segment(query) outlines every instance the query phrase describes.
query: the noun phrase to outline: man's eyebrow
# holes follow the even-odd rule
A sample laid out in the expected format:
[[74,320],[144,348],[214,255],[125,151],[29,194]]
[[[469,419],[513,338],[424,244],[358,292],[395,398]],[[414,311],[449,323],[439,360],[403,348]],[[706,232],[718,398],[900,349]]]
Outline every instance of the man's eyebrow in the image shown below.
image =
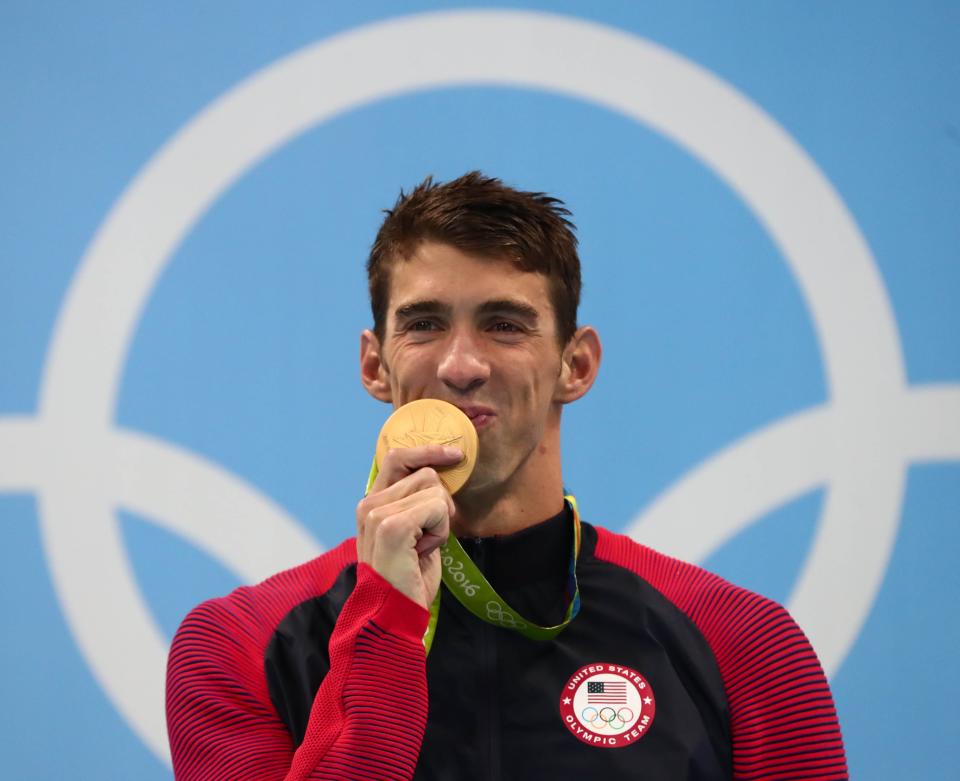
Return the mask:
[[507,314],[515,316],[531,321],[536,322],[539,318],[539,313],[537,309],[531,305],[522,301],[511,299],[501,299],[484,302],[479,308],[480,314]]
[[[534,322],[539,321],[539,311],[534,307],[526,302],[514,299],[497,299],[486,301],[477,308],[480,315],[499,314],[509,315]],[[452,308],[449,304],[433,299],[427,299],[405,303],[397,307],[394,312],[396,319],[402,320],[425,315],[448,315],[452,312]]]
[[422,300],[406,303],[396,308],[395,313],[396,318],[403,319],[424,315],[449,314],[451,310],[450,306],[437,300]]

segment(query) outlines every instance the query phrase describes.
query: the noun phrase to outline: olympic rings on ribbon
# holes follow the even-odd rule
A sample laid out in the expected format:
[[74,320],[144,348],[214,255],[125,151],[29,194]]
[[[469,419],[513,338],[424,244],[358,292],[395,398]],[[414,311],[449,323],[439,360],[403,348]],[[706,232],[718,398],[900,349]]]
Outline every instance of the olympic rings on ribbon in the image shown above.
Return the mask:
[[486,614],[489,621],[511,629],[525,628],[527,624],[515,616],[508,610],[504,609],[504,605],[497,601],[491,600],[486,603]]

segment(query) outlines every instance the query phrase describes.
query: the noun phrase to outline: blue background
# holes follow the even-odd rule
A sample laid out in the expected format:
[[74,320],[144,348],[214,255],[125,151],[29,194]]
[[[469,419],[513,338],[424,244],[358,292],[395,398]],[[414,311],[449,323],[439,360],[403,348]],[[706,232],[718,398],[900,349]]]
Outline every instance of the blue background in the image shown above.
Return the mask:
[[[327,547],[352,533],[355,495],[342,488],[362,483],[385,409],[364,396],[356,375],[357,333],[369,323],[362,265],[384,206],[429,172],[444,180],[476,167],[524,188],[550,191],[567,201],[578,223],[586,284],[581,319],[599,327],[607,353],[597,388],[566,413],[565,475],[589,519],[620,530],[667,485],[741,436],[826,400],[824,369],[809,314],[791,273],[766,233],[727,185],[668,139],[611,112],[559,96],[501,88],[426,91],[371,104],[316,127],[267,157],[218,200],[179,247],[144,311],[123,375],[116,423],[173,442],[229,470],[272,497]],[[33,414],[51,330],[76,267],[95,230],[138,170],[183,124],[229,88],[288,53],[338,32],[397,14],[471,5],[459,3],[319,3],[89,4],[5,2],[0,14],[0,415]],[[911,384],[960,381],[960,55],[960,5],[953,3],[541,3],[498,4],[578,15],[651,39],[705,67],[756,102],[797,140],[835,186],[870,245],[893,304]],[[956,778],[950,748],[960,739],[956,557],[960,540],[960,464],[947,462],[911,466],[896,548],[872,614],[832,683],[855,778]],[[5,618],[0,658],[0,731],[7,778],[171,778],[170,770],[138,740],[101,691],[77,650],[51,586],[32,494],[0,494],[0,612]],[[168,637],[192,604],[238,585],[222,565],[145,519],[123,512],[123,529],[140,586]],[[824,492],[818,489],[763,518],[710,557],[707,567],[771,597],[786,600],[815,530]]]

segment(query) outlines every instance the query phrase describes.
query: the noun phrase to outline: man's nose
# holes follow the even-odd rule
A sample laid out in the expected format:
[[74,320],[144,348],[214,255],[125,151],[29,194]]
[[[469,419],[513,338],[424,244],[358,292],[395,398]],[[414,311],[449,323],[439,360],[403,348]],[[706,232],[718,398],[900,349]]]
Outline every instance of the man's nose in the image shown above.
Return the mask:
[[444,353],[438,367],[438,378],[450,388],[459,392],[467,392],[481,386],[488,380],[490,373],[489,364],[483,352],[483,348],[475,334],[464,332],[454,332],[449,335]]

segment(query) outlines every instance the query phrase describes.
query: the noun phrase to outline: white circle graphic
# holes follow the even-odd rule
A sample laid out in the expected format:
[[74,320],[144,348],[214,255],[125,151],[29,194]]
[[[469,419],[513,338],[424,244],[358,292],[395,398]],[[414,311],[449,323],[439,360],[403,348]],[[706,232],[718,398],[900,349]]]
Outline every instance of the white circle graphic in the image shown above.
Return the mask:
[[825,360],[829,402],[750,435],[702,464],[642,513],[631,529],[645,544],[697,561],[764,512],[816,486],[829,486],[814,545],[788,605],[812,638],[828,670],[836,668],[856,637],[883,577],[898,523],[906,463],[914,459],[960,459],[960,391],[954,386],[907,388],[895,320],[869,249],[833,188],[799,146],[765,113],[717,77],[654,43],[594,23],[546,14],[506,11],[432,13],[379,23],[324,40],[265,68],[211,104],[171,139],[139,173],[100,226],[79,267],[60,313],[47,357],[38,417],[0,419],[0,490],[32,490],[38,493],[44,545],[57,594],[77,644],[102,687],[141,738],[160,756],[167,759],[163,696],[166,645],[138,590],[119,534],[116,510],[125,506],[175,531],[226,563],[245,580],[257,580],[320,550],[294,519],[237,478],[181,449],[114,426],[115,403],[127,351],[155,281],[185,236],[221,194],[268,154],[318,123],[365,104],[414,90],[484,84],[550,91],[603,106],[656,129],[703,162],[738,193],[777,244],[805,296]]

